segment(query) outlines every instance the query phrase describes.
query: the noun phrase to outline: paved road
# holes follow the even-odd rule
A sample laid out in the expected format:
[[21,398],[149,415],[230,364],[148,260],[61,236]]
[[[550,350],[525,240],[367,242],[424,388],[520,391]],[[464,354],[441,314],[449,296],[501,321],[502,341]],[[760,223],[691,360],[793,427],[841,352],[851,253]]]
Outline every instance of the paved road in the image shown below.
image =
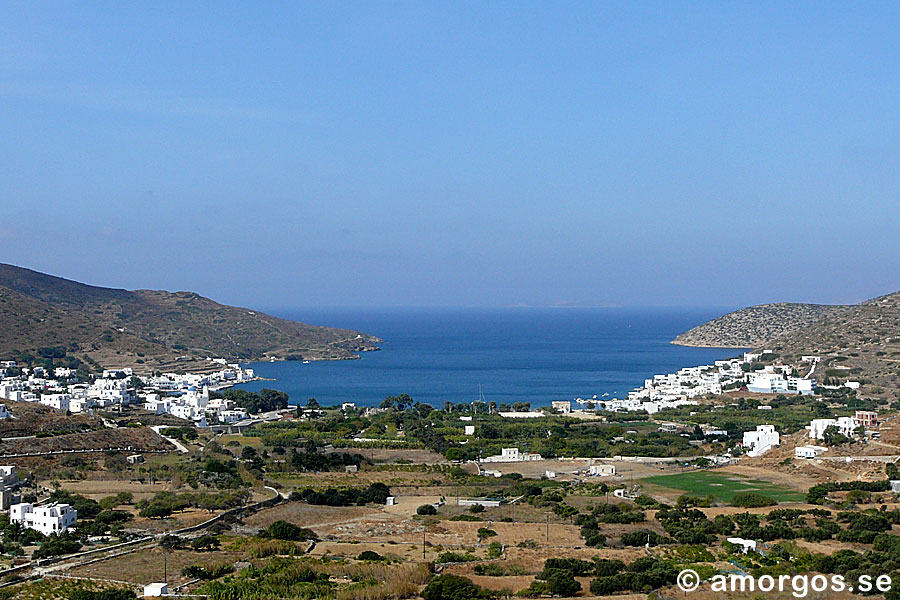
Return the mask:
[[173,438],[165,436],[161,432],[161,430],[166,428],[169,426],[154,426],[150,428],[158,434],[165,439],[171,443],[177,448],[179,452],[184,453],[189,453],[189,449],[177,440]]

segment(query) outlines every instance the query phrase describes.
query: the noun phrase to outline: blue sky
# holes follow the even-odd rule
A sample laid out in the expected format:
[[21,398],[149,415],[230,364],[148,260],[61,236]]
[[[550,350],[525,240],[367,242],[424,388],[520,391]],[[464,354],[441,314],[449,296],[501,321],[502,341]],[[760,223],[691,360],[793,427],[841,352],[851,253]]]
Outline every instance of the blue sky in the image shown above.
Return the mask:
[[222,301],[254,306],[742,305],[773,301],[849,302],[900,289],[900,5],[894,3],[599,2],[209,3],[27,3],[0,6],[0,260],[100,285],[194,290]]

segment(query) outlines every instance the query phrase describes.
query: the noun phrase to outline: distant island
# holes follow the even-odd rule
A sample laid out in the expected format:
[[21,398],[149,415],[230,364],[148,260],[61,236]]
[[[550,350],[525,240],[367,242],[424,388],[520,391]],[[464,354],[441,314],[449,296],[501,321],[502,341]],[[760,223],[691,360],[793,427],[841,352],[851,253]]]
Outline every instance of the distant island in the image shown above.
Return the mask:
[[378,337],[356,331],[310,325],[274,317],[255,310],[224,305],[192,292],[114,289],[88,285],[8,264],[0,264],[0,358],[13,360],[28,355],[44,358],[68,359],[75,364],[84,363],[94,368],[131,367],[138,373],[158,370],[203,371],[215,368],[207,358],[221,358],[244,361],[279,360],[338,360],[359,358],[359,352],[378,350]]

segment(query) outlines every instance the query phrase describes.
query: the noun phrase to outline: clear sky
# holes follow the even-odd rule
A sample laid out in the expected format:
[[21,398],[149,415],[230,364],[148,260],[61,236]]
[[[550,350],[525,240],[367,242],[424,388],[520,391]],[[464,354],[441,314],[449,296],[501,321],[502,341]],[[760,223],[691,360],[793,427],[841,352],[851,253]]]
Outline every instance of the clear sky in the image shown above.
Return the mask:
[[474,305],[742,305],[773,301],[853,302],[900,288],[900,4],[825,2],[266,2],[112,2],[3,2],[0,9],[0,260],[100,285],[193,290],[221,301],[251,306]]

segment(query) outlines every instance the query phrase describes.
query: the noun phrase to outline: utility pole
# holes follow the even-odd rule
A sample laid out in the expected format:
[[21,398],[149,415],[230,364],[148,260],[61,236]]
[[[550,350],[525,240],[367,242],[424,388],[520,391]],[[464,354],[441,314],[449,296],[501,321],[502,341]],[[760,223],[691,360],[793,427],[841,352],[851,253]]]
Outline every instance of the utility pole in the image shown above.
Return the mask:
[[550,520],[551,516],[549,512],[547,514],[546,533],[546,537],[548,545],[550,541]]
[[423,560],[427,559],[426,558],[426,528],[423,527]]
[[164,583],[168,584],[167,583],[167,554],[165,550],[163,551],[164,557]]

